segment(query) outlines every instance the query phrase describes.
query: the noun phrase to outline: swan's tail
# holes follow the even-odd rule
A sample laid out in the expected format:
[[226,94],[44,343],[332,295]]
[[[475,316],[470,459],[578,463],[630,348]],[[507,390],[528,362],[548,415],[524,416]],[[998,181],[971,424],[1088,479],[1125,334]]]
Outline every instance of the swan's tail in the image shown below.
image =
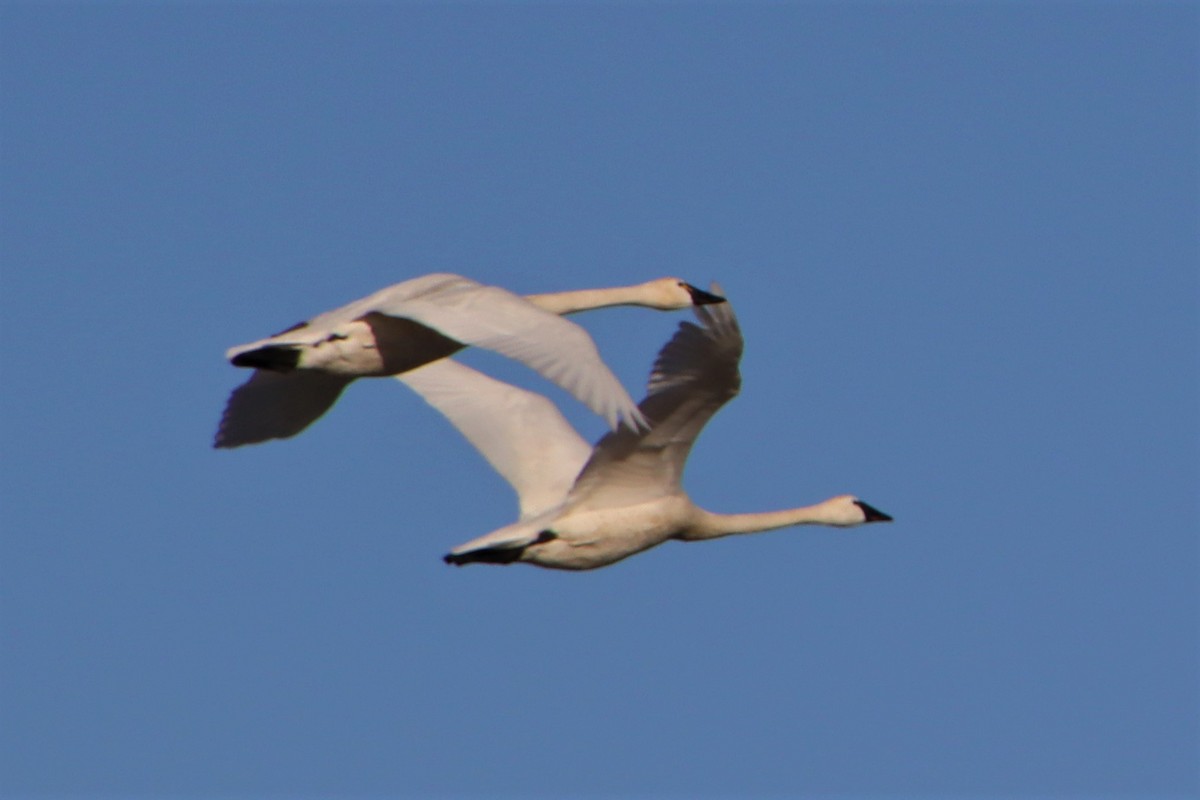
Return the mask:
[[533,540],[520,543],[500,543],[493,545],[487,545],[474,549],[458,548],[442,557],[445,563],[457,566],[473,563],[510,564],[519,561],[527,548],[533,545],[542,544],[558,537],[552,531],[541,531]]

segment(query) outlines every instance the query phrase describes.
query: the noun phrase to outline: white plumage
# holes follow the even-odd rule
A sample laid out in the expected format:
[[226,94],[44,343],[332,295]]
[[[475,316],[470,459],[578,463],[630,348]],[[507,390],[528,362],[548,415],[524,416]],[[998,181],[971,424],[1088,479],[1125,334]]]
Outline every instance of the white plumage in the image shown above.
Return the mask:
[[739,362],[744,342],[729,303],[696,307],[702,326],[684,322],[660,352],[649,377],[648,394],[638,408],[651,427],[640,429],[621,428],[606,435],[590,449],[547,398],[495,380],[448,358],[397,376],[452,422],[517,491],[521,513],[518,521],[457,547],[445,557],[453,564],[528,562],[543,567],[580,570],[602,567],[671,539],[693,541],[809,523],[845,527],[892,518],[850,495],[838,496],[812,506],[773,512],[728,515],[710,513],[693,504],[681,487],[682,472],[692,445],[708,419],[740,390]]
[[632,286],[537,295],[525,299],[498,287],[486,286],[458,275],[435,273],[399,283],[262,340],[231,348],[226,355],[235,366],[254,368],[254,375],[230,395],[213,446],[228,448],[296,435],[328,410],[348,384],[358,378],[400,374],[449,355],[468,345],[483,347],[521,361],[580,399],[615,428],[620,421],[637,428],[643,421],[632,399],[601,359],[591,338],[581,327],[557,315],[614,305],[637,305],[666,310],[722,300],[673,277]]

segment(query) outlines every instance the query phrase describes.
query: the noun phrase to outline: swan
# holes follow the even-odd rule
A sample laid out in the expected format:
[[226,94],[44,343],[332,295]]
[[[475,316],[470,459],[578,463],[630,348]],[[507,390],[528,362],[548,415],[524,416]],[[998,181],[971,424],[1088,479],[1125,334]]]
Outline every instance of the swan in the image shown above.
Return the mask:
[[582,328],[557,316],[605,306],[634,305],[669,310],[724,300],[676,278],[663,278],[638,285],[537,295],[526,298],[452,274],[434,273],[396,284],[264,339],[231,348],[225,355],[233,365],[254,369],[254,375],[231,393],[215,436],[214,448],[230,448],[296,435],[322,416],[355,378],[395,375],[444,357],[468,345],[481,346],[522,361],[573,394],[616,427],[619,419],[636,428],[642,421],[633,401],[599,356],[594,344]]
[[517,492],[520,512],[518,521],[452,549],[443,559],[450,564],[523,562],[546,568],[584,570],[606,566],[669,540],[696,541],[805,524],[847,527],[893,519],[853,495],[840,495],[810,506],[762,513],[716,514],[696,506],[681,488],[681,475],[693,442],[712,415],[739,392],[743,340],[730,303],[695,308],[702,327],[685,322],[660,351],[650,374],[647,396],[638,407],[651,426],[639,429],[621,428],[605,435],[592,449],[546,397],[491,378],[447,358],[395,377],[450,420]]

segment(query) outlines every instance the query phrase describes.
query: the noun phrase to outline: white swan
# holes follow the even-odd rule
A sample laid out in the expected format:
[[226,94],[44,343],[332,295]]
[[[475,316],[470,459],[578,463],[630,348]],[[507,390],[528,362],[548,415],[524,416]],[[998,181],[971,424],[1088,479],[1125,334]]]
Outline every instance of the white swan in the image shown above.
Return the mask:
[[593,449],[585,443],[547,398],[489,378],[448,358],[396,377],[445,415],[516,490],[520,505],[520,520],[453,549],[444,559],[450,564],[526,562],[543,567],[576,570],[602,567],[672,539],[694,541],[810,523],[845,527],[892,518],[851,495],[837,496],[816,505],[773,512],[728,515],[709,512],[693,504],[679,484],[692,443],[712,415],[738,392],[743,341],[729,303],[695,308],[703,327],[684,322],[659,354],[649,377],[648,394],[639,407],[652,426],[647,430],[620,429],[603,437]]
[[616,427],[618,419],[636,427],[642,422],[633,401],[602,360],[584,329],[555,315],[614,305],[639,305],[666,310],[723,300],[672,277],[633,286],[538,295],[524,299],[498,288],[450,274],[430,274],[388,287],[369,296],[304,322],[266,339],[231,348],[226,355],[233,365],[255,369],[253,376],[230,395],[216,434],[213,447],[228,448],[294,436],[324,414],[353,379],[398,374],[444,357],[468,345],[484,347],[521,361],[573,394]]

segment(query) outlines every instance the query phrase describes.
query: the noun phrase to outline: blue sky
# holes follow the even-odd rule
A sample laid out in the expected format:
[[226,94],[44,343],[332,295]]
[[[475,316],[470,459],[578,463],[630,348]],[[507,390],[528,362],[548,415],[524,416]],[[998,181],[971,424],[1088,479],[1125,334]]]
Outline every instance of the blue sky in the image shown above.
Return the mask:
[[[1190,3],[1034,4],[52,4],[10,2],[0,5],[0,404],[0,791],[7,797],[945,796],[1200,795],[1199,392],[1198,7]],[[514,519],[514,496],[446,423],[393,381],[356,384],[329,416],[297,439],[220,453],[209,446],[226,394],[243,379],[222,352],[385,285],[432,271],[451,271],[527,293],[637,282],[666,274],[725,286],[746,333],[743,392],[702,433],[684,481],[694,500],[713,511],[769,510],[854,492],[897,520],[850,531],[804,528],[654,550],[593,574],[442,565],[444,550]],[[577,317],[636,396],[655,353],[684,315],[621,308]],[[524,369],[483,353],[469,363],[553,395],[589,438],[603,425]]]

